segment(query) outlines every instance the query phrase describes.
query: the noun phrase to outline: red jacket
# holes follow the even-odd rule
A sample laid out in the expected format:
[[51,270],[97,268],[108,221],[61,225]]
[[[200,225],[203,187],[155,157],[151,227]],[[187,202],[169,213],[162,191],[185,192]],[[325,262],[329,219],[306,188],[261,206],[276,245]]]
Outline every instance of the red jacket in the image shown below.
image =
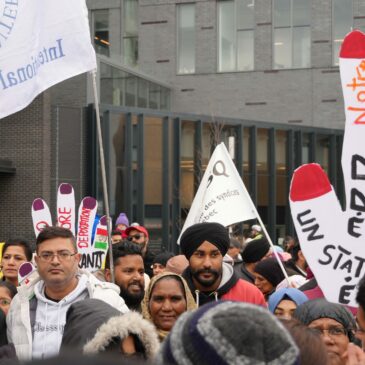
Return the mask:
[[228,292],[221,296],[221,300],[227,300],[245,302],[267,307],[267,305],[264,296],[258,288],[252,284],[240,278],[236,283]]

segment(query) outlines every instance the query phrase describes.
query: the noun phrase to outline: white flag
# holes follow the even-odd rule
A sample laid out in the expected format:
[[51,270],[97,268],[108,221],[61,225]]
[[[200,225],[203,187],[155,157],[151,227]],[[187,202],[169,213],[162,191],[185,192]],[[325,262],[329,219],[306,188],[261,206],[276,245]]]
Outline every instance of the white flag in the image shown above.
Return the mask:
[[36,96],[51,86],[69,78],[96,68],[96,59],[95,52],[91,44],[87,8],[84,0],[33,0],[29,1],[15,0],[0,0],[0,119],[24,108],[31,103]]
[[216,222],[226,226],[239,222],[256,218],[256,210],[239,174],[223,142],[216,147],[212,155],[199,187],[182,230],[181,234],[189,227],[194,224],[204,222]]

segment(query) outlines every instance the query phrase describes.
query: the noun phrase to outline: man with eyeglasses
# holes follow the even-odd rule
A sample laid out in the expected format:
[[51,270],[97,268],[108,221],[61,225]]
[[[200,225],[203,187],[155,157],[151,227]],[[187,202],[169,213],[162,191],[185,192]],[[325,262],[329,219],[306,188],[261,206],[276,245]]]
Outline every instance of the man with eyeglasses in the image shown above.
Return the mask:
[[101,299],[124,313],[129,311],[124,301],[119,295],[119,288],[113,284],[99,281],[90,273],[79,269],[80,254],[77,253],[75,238],[70,230],[59,227],[46,227],[38,236],[36,242],[36,253],[35,260],[40,278],[29,284],[18,288],[18,293],[13,299],[7,319],[8,335],[9,342],[14,344],[18,358],[22,360],[29,360],[33,358],[47,358],[58,354],[66,321],[66,313],[71,304],[89,298]]
[[134,225],[129,227],[124,231],[127,236],[127,240],[131,242],[140,246],[142,250],[143,259],[144,263],[145,273],[151,277],[152,277],[153,273],[151,266],[152,266],[155,255],[150,251],[148,246],[149,240],[149,234],[146,228],[142,226],[138,225]]

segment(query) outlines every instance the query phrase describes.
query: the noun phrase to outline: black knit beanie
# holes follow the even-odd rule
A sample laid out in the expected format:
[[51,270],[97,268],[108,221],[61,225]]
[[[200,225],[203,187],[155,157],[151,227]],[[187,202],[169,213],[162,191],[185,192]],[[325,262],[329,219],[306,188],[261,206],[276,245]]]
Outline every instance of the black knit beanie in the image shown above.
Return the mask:
[[240,302],[218,301],[203,306],[195,311],[183,313],[176,322],[169,335],[163,343],[155,360],[156,365],[168,364],[173,365],[191,364],[208,365],[246,364],[259,365],[271,364],[290,365],[298,365],[299,350],[288,332],[279,321],[267,310],[255,305]]
[[167,261],[174,256],[174,254],[170,252],[163,252],[156,255],[153,260],[153,264],[160,264],[166,267]]
[[208,222],[198,223],[191,226],[184,231],[180,240],[181,251],[186,257],[189,260],[192,255],[201,244],[205,241],[209,242],[217,247],[223,256],[227,253],[230,243],[230,241],[227,229],[222,225],[218,223]]
[[283,273],[279,264],[276,259],[277,258],[268,258],[256,264],[254,271],[259,274],[261,275],[267,280],[275,287],[282,281],[285,279],[284,273]]
[[242,254],[242,258],[245,263],[254,263],[259,261],[267,254],[270,249],[270,245],[266,238],[262,238],[258,239],[255,239],[249,242],[247,245],[244,249]]

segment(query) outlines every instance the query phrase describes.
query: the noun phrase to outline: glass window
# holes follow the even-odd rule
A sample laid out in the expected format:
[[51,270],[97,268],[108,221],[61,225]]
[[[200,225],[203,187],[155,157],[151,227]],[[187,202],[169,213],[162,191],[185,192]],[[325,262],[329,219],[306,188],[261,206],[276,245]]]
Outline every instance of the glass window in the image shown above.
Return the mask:
[[329,169],[329,136],[327,135],[317,135],[316,142],[316,160],[326,172],[328,175]]
[[159,117],[145,116],[144,123],[144,191],[145,219],[144,224],[148,230],[150,237],[150,245],[161,245],[162,223],[163,183],[162,179],[163,175],[162,169],[163,159],[162,126],[162,121]]
[[124,64],[128,65],[129,66],[136,66],[138,61],[138,37],[130,37],[126,38],[126,36],[123,40],[124,48]]
[[181,159],[180,163],[181,171],[181,186],[180,195],[181,207],[185,218],[192,203],[194,196],[194,149],[195,127],[194,123],[190,121],[182,121],[181,134]]
[[149,90],[149,108],[154,109],[159,109],[160,105],[159,106],[160,98],[160,86],[152,83],[150,83]]
[[138,107],[147,108],[148,102],[148,81],[141,79],[139,79],[138,82]]
[[245,127],[243,133],[243,146],[242,150],[243,154],[243,181],[247,190],[251,189],[250,188],[250,176],[251,178],[250,169],[250,147],[249,149],[250,143],[250,129],[247,127]]
[[[106,163],[108,178],[108,185],[110,208],[110,213],[114,216],[127,209],[125,204],[127,191],[125,190],[126,184],[126,162],[125,158],[126,154],[125,135],[125,114],[119,114],[110,113],[109,123],[106,125],[105,121],[103,121],[103,138],[104,146],[107,146],[108,152],[106,155]],[[98,175],[99,173],[97,184],[98,189],[97,196],[98,201],[103,203],[103,195],[102,190],[100,165],[98,165]],[[103,207],[101,203],[98,210],[99,214],[103,212]]]
[[254,0],[237,0],[237,28],[240,29],[253,29],[254,27]]
[[276,130],[275,148],[276,179],[276,229],[280,232],[280,236],[285,236],[285,221],[286,217],[290,212],[287,206],[288,196],[288,186],[287,181],[288,177],[287,175],[288,171],[286,163],[287,159],[287,135],[286,131],[278,130],[277,132]]
[[129,106],[133,107],[137,106],[142,108],[163,109],[168,110],[170,107],[170,99],[171,91],[167,88],[156,84],[141,78],[105,63],[101,61],[100,66],[100,99],[102,104],[110,104],[118,106]]
[[123,71],[116,68],[112,68],[112,83],[113,101],[112,105],[125,105],[123,97],[124,93],[124,81],[126,78],[127,74]]
[[160,109],[164,110],[168,110],[169,108],[169,90],[167,88],[161,87],[161,100]]
[[123,39],[123,55],[124,63],[129,66],[136,66],[138,63],[138,0],[124,0],[123,15],[123,24],[124,28]]
[[274,0],[273,7],[274,38],[273,45],[274,63],[273,67],[276,69],[297,68],[310,68],[310,47],[311,43],[310,30],[310,22],[311,4],[310,0]]
[[179,4],[177,7],[177,37],[178,35],[177,43],[178,47],[177,64],[177,71],[182,74],[193,73],[195,72],[195,4]]
[[302,136],[302,159],[301,164],[305,164],[311,162],[310,159],[311,152],[310,154],[311,148],[310,137],[308,133],[303,133]]
[[308,56],[310,53],[310,27],[295,27],[292,34],[293,36],[293,68],[310,68],[310,60]]
[[237,34],[237,48],[238,52],[237,57],[237,64],[238,70],[247,71],[252,70],[254,60],[254,56],[253,52],[244,52],[248,49],[253,49],[254,46],[253,31],[239,31]]
[[353,4],[352,0],[333,0],[332,3],[333,16],[332,27],[333,61],[333,65],[338,65],[339,63],[338,58],[341,44],[346,34],[350,32],[353,26]]
[[92,13],[93,24],[94,34],[94,43],[95,51],[98,53],[109,57],[110,53],[109,30],[109,10],[105,9],[106,10],[94,10]]
[[112,101],[112,94],[113,90],[112,83],[113,85],[112,68],[108,65],[106,64],[101,62],[99,71],[100,77],[100,102],[106,104],[113,104]]
[[219,71],[230,71],[235,69],[235,44],[234,39],[235,37],[234,22],[232,21],[234,17],[234,1],[229,1],[227,2],[220,2],[219,5]]
[[257,144],[256,148],[257,166],[257,203],[258,211],[263,221],[267,223],[269,195],[268,197],[269,189],[269,180],[268,157],[268,149],[269,135],[267,129],[257,129]]
[[290,18],[290,6],[291,0],[276,0],[275,3],[274,10],[273,15],[274,13],[274,22],[275,26],[280,27],[289,27],[291,23]]
[[275,67],[276,69],[281,68],[291,68],[291,53],[292,55],[291,46],[291,28],[279,28],[274,30],[274,49]]
[[137,83],[137,79],[135,76],[129,75],[128,75],[125,80],[125,94],[126,98],[125,103],[126,106],[136,106]]
[[254,66],[254,0],[233,0],[231,1],[220,1],[218,4],[218,29],[219,33],[218,40],[218,68],[220,72],[237,71],[244,71],[253,70]]
[[306,0],[305,1],[301,0],[292,0],[293,12],[293,26],[308,26],[310,23],[311,12],[310,5],[310,1]]

